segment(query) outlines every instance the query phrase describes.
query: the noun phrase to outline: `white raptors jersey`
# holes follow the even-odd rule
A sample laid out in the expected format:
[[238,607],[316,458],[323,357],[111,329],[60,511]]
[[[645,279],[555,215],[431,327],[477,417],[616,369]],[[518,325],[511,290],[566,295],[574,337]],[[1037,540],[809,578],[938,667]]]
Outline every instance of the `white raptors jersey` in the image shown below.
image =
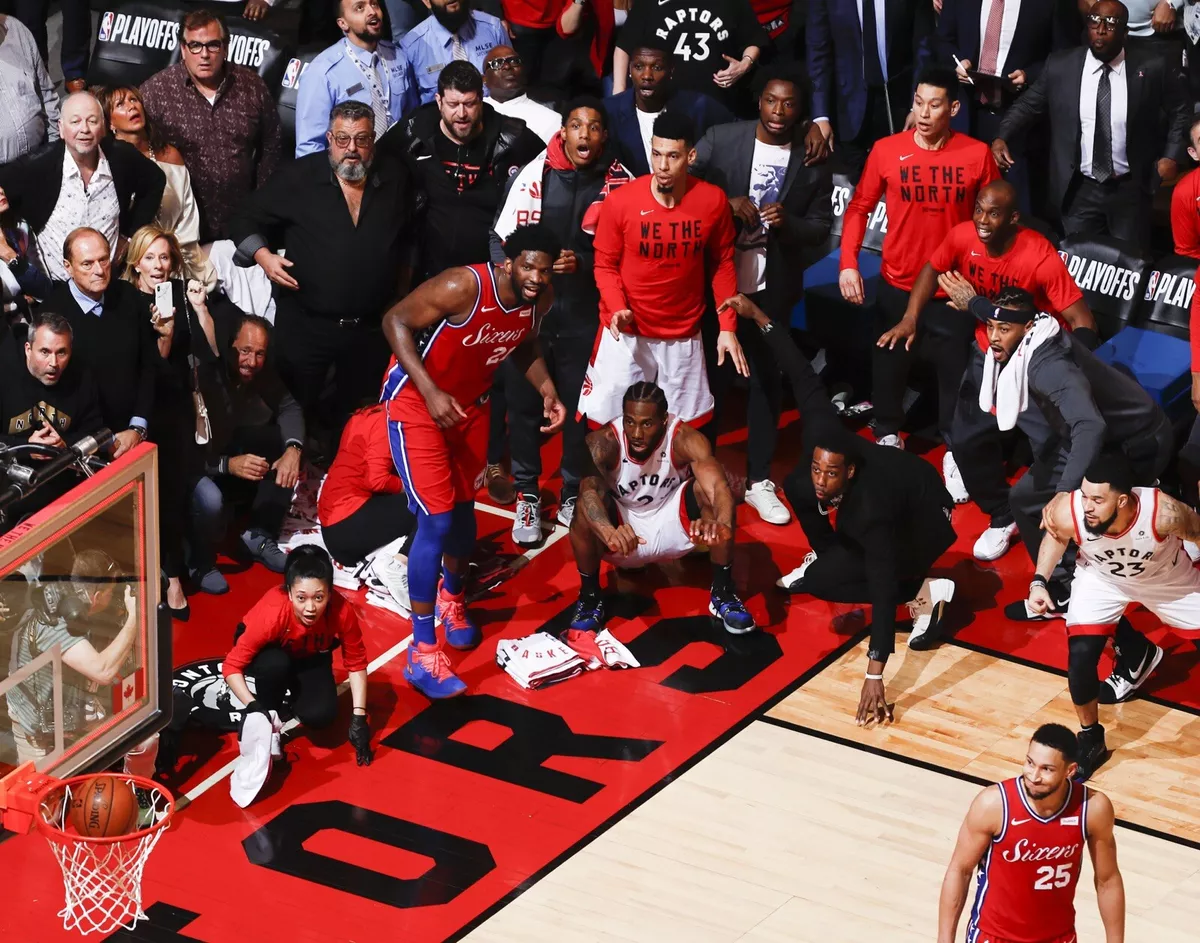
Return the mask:
[[1154,525],[1158,508],[1159,490],[1141,486],[1132,490],[1138,506],[1134,521],[1119,535],[1094,535],[1085,527],[1082,493],[1079,489],[1071,493],[1071,507],[1076,539],[1079,549],[1079,562],[1094,569],[1098,573],[1118,583],[1129,580],[1163,582],[1187,576],[1193,566],[1178,537],[1157,535]]
[[620,447],[620,464],[608,477],[609,490],[619,505],[642,513],[658,508],[674,495],[679,487],[692,477],[690,463],[681,467],[674,464],[672,456],[672,442],[682,421],[678,417],[668,414],[666,430],[661,443],[643,463],[631,457],[620,420],[611,423]]

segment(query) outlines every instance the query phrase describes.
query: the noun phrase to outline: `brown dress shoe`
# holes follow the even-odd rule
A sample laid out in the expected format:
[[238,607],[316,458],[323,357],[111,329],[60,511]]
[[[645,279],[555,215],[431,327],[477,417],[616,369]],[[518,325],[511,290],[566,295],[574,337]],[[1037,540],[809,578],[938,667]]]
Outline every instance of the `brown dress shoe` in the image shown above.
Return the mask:
[[516,500],[516,494],[514,486],[508,475],[500,465],[488,464],[485,471],[485,482],[488,495],[492,500],[501,505],[513,505]]
[[65,83],[65,88],[68,93],[73,93],[85,91],[87,90],[87,84],[85,79],[79,78],[70,80]]

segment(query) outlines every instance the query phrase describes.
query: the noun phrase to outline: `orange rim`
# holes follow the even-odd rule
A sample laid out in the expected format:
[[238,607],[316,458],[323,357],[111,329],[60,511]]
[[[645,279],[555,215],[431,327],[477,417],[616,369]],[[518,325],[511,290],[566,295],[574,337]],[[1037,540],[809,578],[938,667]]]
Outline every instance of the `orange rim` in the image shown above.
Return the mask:
[[[137,776],[113,773],[78,776],[53,782],[39,790],[36,796],[37,812],[34,819],[37,830],[49,840],[59,844],[66,844],[76,842],[99,845],[138,841],[166,827],[175,813],[175,802],[169,790],[155,781]],[[51,819],[57,815],[66,792],[72,787],[84,785],[98,778],[107,778],[155,793],[166,803],[165,809],[154,824],[134,832],[111,836],[89,836],[64,830]]]

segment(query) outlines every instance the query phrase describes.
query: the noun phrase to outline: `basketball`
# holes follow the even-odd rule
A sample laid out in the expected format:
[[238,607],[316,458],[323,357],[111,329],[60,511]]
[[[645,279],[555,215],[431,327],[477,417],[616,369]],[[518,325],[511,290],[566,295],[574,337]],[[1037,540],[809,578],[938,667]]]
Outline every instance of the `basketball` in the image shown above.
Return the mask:
[[92,778],[71,794],[69,817],[70,823],[79,834],[91,837],[109,837],[131,833],[135,828],[138,815],[138,804],[132,788],[126,783],[112,775],[99,775]]

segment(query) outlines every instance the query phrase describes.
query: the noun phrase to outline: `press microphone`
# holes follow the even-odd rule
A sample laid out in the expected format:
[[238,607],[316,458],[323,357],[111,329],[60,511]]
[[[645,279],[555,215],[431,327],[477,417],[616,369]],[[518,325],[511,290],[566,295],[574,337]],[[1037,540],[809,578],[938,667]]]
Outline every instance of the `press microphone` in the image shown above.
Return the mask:
[[85,436],[75,443],[34,471],[31,482],[31,487],[37,487],[76,463],[111,445],[113,438],[112,432],[106,427],[91,435]]

